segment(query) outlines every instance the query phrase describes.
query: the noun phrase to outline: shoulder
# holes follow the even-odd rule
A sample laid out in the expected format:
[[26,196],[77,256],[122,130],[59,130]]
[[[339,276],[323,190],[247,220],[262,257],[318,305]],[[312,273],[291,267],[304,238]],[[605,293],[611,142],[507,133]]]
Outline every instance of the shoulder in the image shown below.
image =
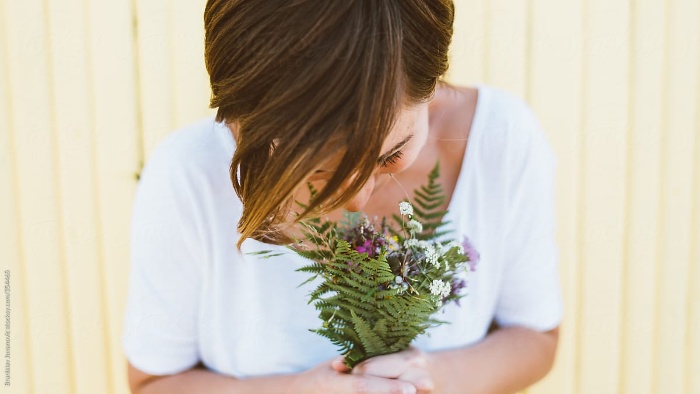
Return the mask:
[[[207,242],[215,235],[210,233],[212,225],[228,219],[230,215],[221,214],[226,209],[236,209],[235,205],[226,203],[235,200],[229,177],[230,158],[223,128],[211,117],[196,121],[174,130],[161,140],[152,150],[146,160],[138,181],[134,197],[132,216],[135,238],[145,242],[158,235],[164,243],[171,243],[172,239],[187,239],[194,256],[203,256]],[[146,250],[152,246],[145,245]],[[144,237],[144,233],[150,236]]]
[[135,197],[137,215],[144,210],[159,209],[164,216],[171,215],[174,209],[187,220],[207,220],[208,208],[224,199],[228,200],[233,191],[230,183],[229,170],[232,154],[226,138],[226,127],[214,121],[214,117],[208,117],[186,125],[173,131],[165,137],[152,149],[145,162],[138,181]]
[[510,139],[524,139],[530,137],[542,131],[541,125],[535,113],[529,104],[525,100],[511,92],[497,87],[486,85],[481,85],[479,90],[483,100],[481,103],[484,117],[482,125],[486,131],[484,133],[487,137],[496,138],[508,137]]
[[193,122],[174,130],[162,139],[153,149],[147,157],[143,170],[142,176],[147,176],[152,173],[166,174],[177,177],[199,175],[226,166],[230,161],[232,153],[225,134],[225,126],[215,121],[213,115]]
[[548,159],[555,160],[554,153],[541,123],[532,107],[522,98],[509,91],[489,85],[479,85],[480,103],[479,124],[481,135],[480,147],[484,154],[495,160],[508,160],[512,166],[519,167],[530,155],[541,155],[548,156]]

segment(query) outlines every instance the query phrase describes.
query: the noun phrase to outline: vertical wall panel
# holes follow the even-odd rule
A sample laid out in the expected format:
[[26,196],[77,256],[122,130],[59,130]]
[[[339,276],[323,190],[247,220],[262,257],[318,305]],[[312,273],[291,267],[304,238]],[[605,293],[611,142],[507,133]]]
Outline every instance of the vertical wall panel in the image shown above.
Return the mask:
[[615,393],[619,392],[620,332],[621,309],[622,251],[625,193],[628,87],[628,35],[629,15],[628,2],[621,0],[593,0],[584,2],[584,20],[583,83],[584,87],[582,121],[583,178],[579,249],[580,295],[582,301],[579,312],[579,333],[577,353],[579,359],[577,391],[583,393]]
[[685,350],[687,343],[688,280],[690,255],[690,222],[692,183],[692,169],[697,123],[697,112],[700,105],[696,89],[698,84],[700,30],[698,24],[700,5],[696,0],[676,0],[668,3],[666,67],[666,86],[664,100],[664,132],[661,144],[662,165],[661,170],[661,214],[657,275],[659,289],[657,301],[658,314],[655,347],[654,388],[657,392],[682,393],[685,388]]
[[[0,392],[9,392],[28,393],[31,389],[31,365],[28,356],[29,350],[27,337],[25,283],[24,267],[21,263],[22,243],[20,230],[20,218],[18,214],[17,187],[17,174],[14,137],[10,129],[12,123],[13,110],[10,92],[9,54],[7,42],[4,3],[0,0],[0,270],[3,280],[3,296],[9,297],[10,305],[9,323],[10,333],[9,342],[10,360],[4,358],[6,349],[3,345],[2,367],[3,373],[0,386]],[[9,386],[4,386],[7,382],[4,374],[8,361],[10,370],[9,375]],[[5,318],[6,298],[3,298],[3,328],[6,322]],[[6,271],[9,271],[9,282],[6,276]],[[9,289],[4,288],[9,283]],[[9,345],[4,341],[4,345]]]
[[175,90],[173,73],[175,68],[171,54],[174,45],[172,35],[173,3],[169,0],[151,0],[149,1],[135,1],[138,39],[136,43],[138,50],[137,55],[140,78],[140,83],[138,87],[141,103],[142,128],[144,149],[146,158],[158,142],[173,129]]
[[172,34],[173,46],[172,63],[174,67],[172,83],[174,89],[173,124],[182,125],[216,112],[208,108],[210,95],[208,75],[204,65],[204,39],[203,12],[206,2],[205,0],[174,0],[173,5],[173,13]]
[[[700,111],[696,111],[695,138],[695,163],[693,180],[694,188],[692,202],[694,203],[692,218],[693,224],[690,242],[691,246],[688,303],[688,332],[690,336],[686,350],[686,367],[685,371],[687,382],[686,393],[700,393],[700,375],[694,371],[700,371],[700,333],[700,288],[700,202],[700,157]],[[696,97],[700,96],[700,67],[697,71]],[[700,48],[700,38],[695,46]],[[700,13],[696,22],[700,24]]]
[[453,42],[450,48],[450,66],[448,72],[449,80],[457,84],[468,85],[477,82],[484,81],[485,74],[484,60],[486,51],[485,32],[486,25],[485,20],[485,5],[488,0],[455,0],[455,16]]
[[527,26],[528,4],[527,0],[488,0],[485,4],[486,42],[487,46],[484,61],[484,69],[485,81],[496,86],[505,87],[517,95],[524,98],[526,93],[527,43],[528,30]]
[[[581,173],[580,151],[581,107],[582,39],[581,0],[532,0],[531,7],[532,40],[529,45],[531,62],[529,66],[530,103],[537,114],[557,155],[557,229],[560,260],[560,273],[564,302],[564,320],[560,328],[560,341],[555,365],[551,373],[541,382],[527,391],[532,394],[549,393],[573,393],[575,365],[577,355],[575,351],[578,319],[576,311],[578,286],[577,268],[582,262],[577,259],[576,250],[577,228],[576,223],[580,213],[578,209],[581,192],[578,177],[571,175]],[[559,15],[555,19],[550,15]]]
[[106,363],[106,325],[102,319],[103,311],[101,278],[100,245],[96,236],[96,217],[93,152],[91,141],[91,121],[92,101],[90,95],[90,73],[88,69],[89,54],[87,50],[86,11],[82,0],[49,0],[48,5],[49,32],[53,82],[55,122],[54,131],[57,136],[58,166],[63,218],[61,231],[66,244],[66,271],[67,282],[63,284],[70,304],[72,354],[76,381],[73,393],[109,393],[112,386]]
[[663,78],[665,24],[663,16],[665,12],[664,3],[652,0],[643,0],[632,3],[631,34],[629,106],[630,128],[627,187],[625,250],[624,260],[625,270],[621,286],[624,290],[623,301],[620,385],[620,393],[647,394],[652,393],[654,323],[656,318],[655,303],[656,284],[655,280],[658,222],[658,193],[652,192],[659,189],[659,170],[660,166],[659,143],[662,137]]
[[88,18],[91,37],[89,50],[91,55],[92,97],[94,115],[93,122],[92,149],[95,166],[95,179],[99,221],[96,230],[102,246],[100,259],[104,264],[102,283],[107,312],[104,318],[109,340],[107,365],[111,370],[111,378],[114,383],[116,393],[128,393],[126,377],[126,362],[121,345],[129,263],[129,227],[131,215],[131,206],[142,149],[139,136],[137,82],[135,51],[134,18],[130,3],[124,1],[112,2],[89,0],[87,7],[89,11]]
[[65,256],[63,250],[59,207],[61,203],[56,158],[50,76],[45,10],[41,1],[37,0],[5,2],[5,10],[11,17],[5,17],[9,57],[8,66],[11,75],[9,90],[12,100],[13,115],[10,127],[15,143],[15,154],[19,180],[16,198],[19,203],[20,236],[23,241],[24,266],[26,275],[24,285],[27,291],[27,305],[30,360],[34,373],[33,389],[37,392],[70,393],[74,390],[72,348],[69,332],[70,315],[66,304],[65,281]]
[[[685,371],[687,382],[686,393],[700,393],[700,375],[695,371],[700,371],[700,270],[700,202],[700,155],[700,111],[696,111],[694,172],[692,180],[694,188],[692,201],[694,205],[692,209],[692,229],[690,241],[690,267],[688,301],[688,311],[687,332],[689,336],[685,355],[686,365]],[[700,67],[697,74],[696,97],[700,94]],[[698,15],[699,20],[700,24],[700,15]]]

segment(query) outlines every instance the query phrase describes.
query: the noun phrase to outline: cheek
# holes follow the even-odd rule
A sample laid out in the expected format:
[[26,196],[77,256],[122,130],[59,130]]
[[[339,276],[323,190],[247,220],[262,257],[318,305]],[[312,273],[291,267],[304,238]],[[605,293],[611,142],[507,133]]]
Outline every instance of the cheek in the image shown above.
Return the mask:
[[401,159],[393,165],[386,167],[384,172],[391,173],[398,173],[403,171],[410,167],[415,161],[418,158],[420,151],[419,149],[411,149],[405,151]]

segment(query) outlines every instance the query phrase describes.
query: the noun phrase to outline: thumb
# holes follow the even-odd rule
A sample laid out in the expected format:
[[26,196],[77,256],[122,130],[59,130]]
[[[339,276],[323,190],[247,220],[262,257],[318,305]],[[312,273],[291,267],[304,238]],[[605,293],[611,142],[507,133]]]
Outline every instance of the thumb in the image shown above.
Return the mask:
[[344,362],[344,358],[343,356],[339,356],[332,360],[331,365],[331,367],[335,370],[339,372],[347,372],[351,369],[347,367]]

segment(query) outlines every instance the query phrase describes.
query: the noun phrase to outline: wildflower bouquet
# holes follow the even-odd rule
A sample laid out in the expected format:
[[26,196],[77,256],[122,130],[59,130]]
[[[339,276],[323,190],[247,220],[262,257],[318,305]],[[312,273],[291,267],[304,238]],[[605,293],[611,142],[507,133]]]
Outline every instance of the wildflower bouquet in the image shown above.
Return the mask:
[[[309,303],[313,303],[323,324],[320,328],[311,330],[326,338],[339,347],[349,368],[370,357],[405,350],[417,335],[424,333],[430,327],[446,323],[431,317],[447,303],[454,302],[458,305],[466,284],[463,273],[473,272],[480,256],[465,237],[463,242],[437,240],[448,232],[438,231],[445,223],[441,219],[447,211],[438,211],[446,199],[437,181],[440,166],[436,165],[428,177],[428,184],[415,191],[415,206],[407,201],[399,203],[399,214],[392,215],[396,226],[389,226],[385,217],[378,223],[370,221],[365,214],[345,212],[344,220],[339,222],[310,219],[303,222],[305,240],[314,247],[303,249],[290,245],[295,252],[313,262],[297,270],[313,275],[300,286],[319,278],[323,280],[310,294]],[[310,185],[312,199],[315,191]]]

